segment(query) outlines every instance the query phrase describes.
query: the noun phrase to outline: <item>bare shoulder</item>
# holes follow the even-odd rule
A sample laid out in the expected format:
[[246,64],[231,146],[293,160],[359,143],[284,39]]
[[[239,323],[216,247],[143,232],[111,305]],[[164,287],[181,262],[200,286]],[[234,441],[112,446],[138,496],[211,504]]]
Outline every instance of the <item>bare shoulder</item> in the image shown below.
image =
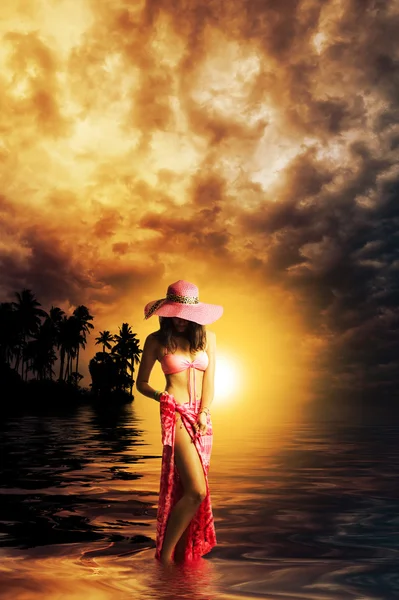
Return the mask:
[[146,339],[149,340],[150,343],[154,342],[155,344],[158,340],[158,335],[157,337],[158,332],[153,332],[149,334],[148,335]]
[[146,347],[150,350],[155,351],[159,350],[160,346],[160,343],[157,335],[157,332],[152,332],[146,337],[145,342],[145,347]]

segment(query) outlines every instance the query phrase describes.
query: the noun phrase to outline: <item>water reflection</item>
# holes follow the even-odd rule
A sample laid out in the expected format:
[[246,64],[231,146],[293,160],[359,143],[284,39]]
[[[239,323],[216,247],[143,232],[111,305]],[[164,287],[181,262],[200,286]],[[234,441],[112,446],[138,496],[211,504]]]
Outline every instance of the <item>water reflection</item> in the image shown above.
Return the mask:
[[220,592],[217,586],[217,571],[210,561],[203,559],[194,563],[188,567],[183,565],[175,566],[170,571],[166,570],[160,566],[156,566],[157,576],[152,578],[148,585],[148,598],[156,598],[160,600],[209,600],[218,596]]
[[390,599],[399,597],[398,552],[399,496],[397,482],[399,468],[398,425],[352,426],[340,424],[287,424],[254,431],[243,430],[242,437],[234,436],[234,444],[215,427],[215,441],[209,478],[218,544],[204,559],[189,567],[180,564],[168,572],[154,560],[155,521],[161,458],[159,432],[153,432],[132,406],[104,408],[85,407],[9,415],[1,422],[2,448],[0,546],[0,575],[2,584],[0,598],[51,600],[55,597],[109,599],[137,597],[143,599],[204,600],[218,598],[340,599],[359,597]]
[[1,480],[2,495],[1,502],[2,514],[8,515],[0,524],[2,545],[29,547],[41,545],[90,541],[106,539],[113,541],[120,538],[153,547],[152,538],[145,535],[145,529],[150,526],[155,514],[153,503],[139,498],[136,492],[132,498],[132,481],[143,476],[134,472],[134,464],[143,459],[133,451],[143,445],[142,435],[130,406],[111,409],[85,407],[81,409],[60,410],[56,412],[26,415],[20,414],[3,421],[2,467]]

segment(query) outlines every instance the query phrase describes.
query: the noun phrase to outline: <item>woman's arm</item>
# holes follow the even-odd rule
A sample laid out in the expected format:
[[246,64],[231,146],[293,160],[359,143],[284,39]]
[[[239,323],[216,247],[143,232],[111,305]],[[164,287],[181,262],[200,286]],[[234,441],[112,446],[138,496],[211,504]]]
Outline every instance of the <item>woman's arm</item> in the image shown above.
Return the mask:
[[146,339],[144,345],[139,368],[137,376],[136,385],[137,390],[143,395],[159,401],[159,399],[155,398],[155,394],[156,390],[150,386],[148,382],[150,377],[151,372],[157,358],[158,350],[158,342],[152,333]]
[[216,349],[216,333],[207,330],[207,340],[208,338],[207,352],[209,360],[208,366],[204,373],[202,384],[202,390],[200,411],[207,408],[209,409],[213,400],[214,394],[214,381],[215,371]]

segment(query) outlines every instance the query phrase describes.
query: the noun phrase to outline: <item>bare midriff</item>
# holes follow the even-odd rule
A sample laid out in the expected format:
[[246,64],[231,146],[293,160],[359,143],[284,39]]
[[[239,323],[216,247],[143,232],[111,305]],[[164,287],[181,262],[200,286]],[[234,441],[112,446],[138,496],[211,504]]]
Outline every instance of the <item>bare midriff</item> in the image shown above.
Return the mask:
[[[193,381],[195,375],[195,380],[196,400],[200,400],[202,392],[202,384],[204,372],[198,369],[188,369],[177,373],[165,375],[166,381],[166,386],[165,391],[172,395],[178,404],[183,404],[190,401],[188,385],[188,377],[189,375]],[[193,370],[193,373],[189,372]]]

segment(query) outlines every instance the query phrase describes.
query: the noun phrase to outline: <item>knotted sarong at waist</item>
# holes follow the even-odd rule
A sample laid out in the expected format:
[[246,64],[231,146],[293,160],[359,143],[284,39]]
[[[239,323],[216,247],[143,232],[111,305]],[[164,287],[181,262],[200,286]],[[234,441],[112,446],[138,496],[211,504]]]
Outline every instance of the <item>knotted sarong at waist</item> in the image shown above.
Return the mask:
[[181,422],[188,432],[198,453],[204,472],[207,493],[190,523],[187,536],[187,542],[184,554],[184,561],[195,560],[209,552],[216,544],[216,536],[208,482],[208,475],[213,437],[212,425],[210,415],[207,415],[207,430],[205,434],[194,431],[193,426],[196,422],[201,400],[196,400],[182,404],[177,403],[173,395],[165,392],[160,397],[160,415],[162,442],[163,446],[161,470],[159,500],[157,514],[156,552],[154,557],[159,559],[168,519],[172,508],[182,496],[184,491],[174,459],[175,432],[176,422],[176,411],[181,415]]

